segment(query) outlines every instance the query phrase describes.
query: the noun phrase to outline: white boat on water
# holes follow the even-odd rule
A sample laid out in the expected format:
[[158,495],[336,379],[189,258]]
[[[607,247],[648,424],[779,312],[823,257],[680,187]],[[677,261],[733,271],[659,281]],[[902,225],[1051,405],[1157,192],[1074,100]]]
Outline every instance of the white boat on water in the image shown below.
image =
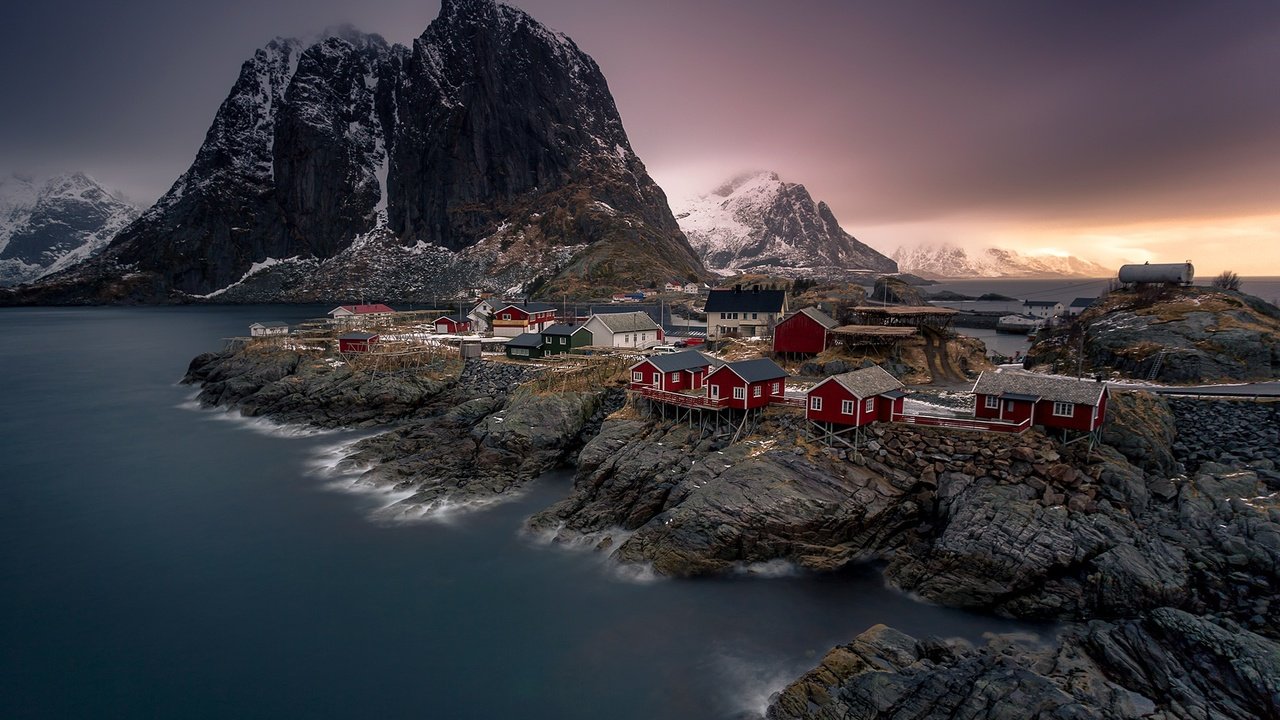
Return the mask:
[[1002,332],[1024,334],[1041,329],[1046,324],[1044,319],[1029,315],[1012,314],[1000,317],[996,324],[996,330]]

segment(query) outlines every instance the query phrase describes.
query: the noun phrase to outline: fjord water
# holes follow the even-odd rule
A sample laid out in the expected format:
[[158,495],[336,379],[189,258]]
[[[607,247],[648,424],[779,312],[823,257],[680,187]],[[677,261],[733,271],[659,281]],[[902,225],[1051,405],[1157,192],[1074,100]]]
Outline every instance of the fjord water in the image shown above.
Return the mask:
[[569,474],[553,472],[518,500],[444,522],[385,524],[369,519],[380,499],[337,491],[313,466],[351,434],[272,433],[221,413],[186,408],[192,389],[176,385],[190,359],[258,320],[315,317],[323,308],[2,309],[0,360],[6,385],[0,431],[4,462],[0,483],[0,717],[349,718],[721,718],[753,716],[784,682],[816,664],[826,650],[879,622],[916,634],[970,637],[1028,626],[919,604],[885,589],[877,573],[866,568],[836,576],[640,582],[619,577],[596,553],[549,548],[519,533],[524,518],[567,493]]

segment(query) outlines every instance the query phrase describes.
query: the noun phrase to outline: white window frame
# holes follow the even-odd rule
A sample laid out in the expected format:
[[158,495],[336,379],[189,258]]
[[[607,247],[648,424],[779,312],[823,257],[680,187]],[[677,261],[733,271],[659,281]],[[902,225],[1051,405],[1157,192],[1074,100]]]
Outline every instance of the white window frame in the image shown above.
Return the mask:
[[754,398],[758,398],[762,397],[762,387],[758,385],[752,388],[752,395]]
[[638,370],[633,371],[633,382],[643,382],[643,373]]
[[994,395],[985,395],[984,406],[987,409],[999,410],[1000,402],[998,397]]
[[712,384],[708,386],[709,388],[709,394],[712,399],[719,399],[720,395],[720,389],[718,384]]
[[871,398],[867,398],[865,402],[865,412],[873,412],[875,408],[875,397]]
[[733,388],[733,398],[736,400],[746,400],[746,388],[744,387],[738,386]]
[[1053,404],[1053,408],[1052,415],[1055,417],[1065,417],[1069,418],[1074,417],[1075,411],[1075,403],[1056,401]]
[[753,312],[751,315],[751,319],[755,320],[758,319],[758,313]]
[[841,401],[841,414],[846,415],[854,415],[854,401],[846,399]]
[[771,393],[776,395],[780,393],[780,383],[775,381],[772,385]]
[[675,371],[668,374],[669,381],[674,383],[679,381],[679,371]]
[[810,397],[809,405],[811,410],[818,411],[822,411],[822,397],[814,395]]
[[509,320],[512,318],[511,317],[510,313],[503,313],[501,317],[501,319],[505,320]]

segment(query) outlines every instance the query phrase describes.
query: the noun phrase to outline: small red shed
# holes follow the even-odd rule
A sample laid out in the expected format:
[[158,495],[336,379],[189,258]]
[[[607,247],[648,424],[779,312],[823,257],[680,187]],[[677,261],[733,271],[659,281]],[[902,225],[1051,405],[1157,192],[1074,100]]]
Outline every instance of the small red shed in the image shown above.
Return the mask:
[[878,421],[892,421],[895,415],[903,412],[905,394],[901,383],[878,365],[826,378],[807,392],[806,417],[812,421],[847,426],[862,426]]
[[785,380],[788,374],[772,360],[764,358],[740,361],[725,364],[711,371],[706,377],[705,383],[707,387],[709,400],[725,400],[725,407],[741,409],[754,409],[782,400],[785,394]]
[[831,337],[829,331],[836,327],[837,323],[825,313],[816,308],[804,308],[784,318],[774,328],[773,347],[774,353],[819,354],[828,346]]
[[647,358],[631,366],[631,389],[653,388],[665,391],[676,392],[701,389],[704,385],[705,379],[712,368],[720,366],[723,362],[693,350],[687,350],[682,352],[658,355]]
[[361,332],[350,332],[339,336],[339,351],[343,353],[364,353],[369,352],[372,346],[379,342],[379,335],[371,333]]
[[1106,383],[1099,381],[1045,376],[1027,372],[1006,370],[982,373],[974,387],[975,402],[974,417],[1019,423],[1029,419],[1031,424],[1054,428],[1091,432],[1101,427],[1104,422],[1109,391]]
[[436,333],[447,334],[452,334],[467,333],[471,331],[471,322],[468,318],[458,315],[446,315],[435,320],[434,324]]

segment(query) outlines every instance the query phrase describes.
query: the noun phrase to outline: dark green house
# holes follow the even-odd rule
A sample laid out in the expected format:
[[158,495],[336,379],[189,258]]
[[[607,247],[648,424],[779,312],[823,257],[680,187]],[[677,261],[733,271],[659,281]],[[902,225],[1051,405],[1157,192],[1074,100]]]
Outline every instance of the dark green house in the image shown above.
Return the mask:
[[505,350],[507,357],[513,359],[527,359],[540,358],[544,355],[542,334],[537,333],[523,333],[513,338],[505,344]]
[[562,323],[558,323],[542,330],[542,355],[553,355],[570,353],[577,349],[591,345],[593,335],[582,326],[575,326]]

